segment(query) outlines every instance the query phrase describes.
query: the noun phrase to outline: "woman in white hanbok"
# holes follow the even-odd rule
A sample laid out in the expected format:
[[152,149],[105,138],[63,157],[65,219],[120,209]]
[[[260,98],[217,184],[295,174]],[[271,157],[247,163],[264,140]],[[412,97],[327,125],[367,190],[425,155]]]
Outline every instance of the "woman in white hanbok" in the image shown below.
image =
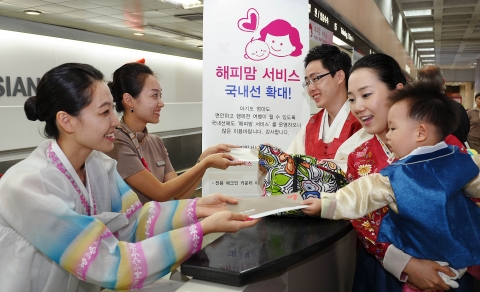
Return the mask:
[[0,182],[0,291],[62,291],[99,291],[101,287],[119,290],[137,289],[149,284],[166,274],[201,248],[203,235],[213,232],[231,232],[254,225],[258,220],[245,221],[247,216],[224,211],[227,203],[236,203],[235,199],[219,194],[192,200],[169,201],[164,203],[152,202],[142,206],[134,192],[125,183],[116,172],[116,161],[105,157],[99,151],[110,151],[113,147],[115,127],[120,124],[113,110],[113,99],[101,73],[90,65],[69,63],[55,67],[43,76],[37,88],[37,96],[31,97],[24,103],[27,119],[45,121],[45,134],[49,139],[36,148],[30,156],[7,171]]

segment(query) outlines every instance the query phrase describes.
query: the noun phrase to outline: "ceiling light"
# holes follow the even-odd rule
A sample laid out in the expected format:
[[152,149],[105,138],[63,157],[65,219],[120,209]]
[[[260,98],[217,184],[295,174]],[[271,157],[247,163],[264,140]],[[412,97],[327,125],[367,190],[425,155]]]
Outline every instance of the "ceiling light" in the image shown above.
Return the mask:
[[434,48],[418,48],[418,51],[434,51]]
[[411,28],[411,31],[412,33],[417,32],[426,32],[433,31],[433,27],[425,27],[421,28]]
[[435,54],[431,54],[427,55],[420,55],[421,58],[431,57],[435,57]]
[[203,13],[195,13],[191,14],[186,14],[174,15],[174,17],[180,18],[185,20],[194,21],[199,21],[203,20]]
[[141,32],[134,32],[133,34],[137,36],[142,36],[145,34]]
[[427,60],[423,60],[423,62],[435,62],[435,60],[434,59],[431,59]]
[[333,43],[338,46],[349,46],[349,45],[337,37],[335,36],[333,36]]
[[38,15],[42,14],[42,12],[37,10],[24,10],[23,12],[29,15]]
[[189,9],[193,8],[202,7],[203,5],[203,0],[159,0],[161,1],[174,6],[178,8]]
[[422,39],[420,40],[415,40],[415,43],[431,43],[435,41],[432,39]]
[[145,27],[151,28],[156,30],[165,32],[176,35],[193,39],[199,40],[203,40],[203,38],[197,36],[184,33],[175,31],[168,29],[152,25],[148,25]]
[[431,9],[428,9],[424,10],[414,10],[404,11],[405,18],[406,17],[423,16],[428,16],[432,15],[432,11]]

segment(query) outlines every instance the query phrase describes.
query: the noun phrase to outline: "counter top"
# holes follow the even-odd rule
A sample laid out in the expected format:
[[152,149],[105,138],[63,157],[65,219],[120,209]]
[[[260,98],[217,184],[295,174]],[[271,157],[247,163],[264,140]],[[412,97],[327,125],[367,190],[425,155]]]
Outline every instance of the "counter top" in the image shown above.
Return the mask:
[[329,246],[347,234],[352,228],[349,221],[314,218],[266,217],[253,227],[244,229],[234,234],[224,234],[187,260],[181,266],[182,274],[201,280],[236,286],[242,286],[253,282],[280,271],[317,253]]

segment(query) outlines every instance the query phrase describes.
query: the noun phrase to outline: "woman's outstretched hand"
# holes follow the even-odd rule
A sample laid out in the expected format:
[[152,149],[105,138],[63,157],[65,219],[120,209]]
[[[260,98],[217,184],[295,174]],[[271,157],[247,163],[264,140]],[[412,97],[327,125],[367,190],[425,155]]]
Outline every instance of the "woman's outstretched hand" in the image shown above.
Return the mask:
[[238,199],[222,194],[216,193],[218,194],[212,194],[201,198],[197,201],[196,208],[197,218],[202,218],[207,217],[217,212],[222,211],[227,211],[227,204],[237,204]]
[[210,167],[224,170],[230,166],[235,166],[242,165],[245,163],[242,161],[234,160],[234,157],[229,154],[225,153],[218,153],[207,156],[201,163],[206,163],[208,168],[211,168]]
[[218,144],[210,147],[205,150],[200,156],[199,159],[200,161],[212,154],[221,153],[226,153],[230,152],[230,148],[241,148],[239,147],[241,146],[223,143],[222,144]]
[[203,233],[206,234],[217,232],[235,232],[242,229],[254,226],[256,224],[261,220],[259,219],[251,219],[246,215],[232,212],[228,211],[222,211],[214,214],[208,217],[201,221],[201,225],[203,230]]

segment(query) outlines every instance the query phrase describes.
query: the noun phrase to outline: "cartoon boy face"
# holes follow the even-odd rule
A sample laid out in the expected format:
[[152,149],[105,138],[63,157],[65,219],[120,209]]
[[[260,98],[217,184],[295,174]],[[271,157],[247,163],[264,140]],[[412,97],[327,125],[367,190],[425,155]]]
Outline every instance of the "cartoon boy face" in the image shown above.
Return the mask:
[[252,60],[259,61],[267,58],[270,52],[269,46],[264,42],[264,41],[256,39],[258,40],[253,40],[246,45],[245,50],[245,58],[248,58]]
[[289,35],[281,36],[275,36],[268,34],[266,34],[265,40],[265,44],[266,42],[270,48],[270,54],[271,54],[278,57],[282,57],[289,56],[295,49],[295,48],[291,43],[289,37]]

